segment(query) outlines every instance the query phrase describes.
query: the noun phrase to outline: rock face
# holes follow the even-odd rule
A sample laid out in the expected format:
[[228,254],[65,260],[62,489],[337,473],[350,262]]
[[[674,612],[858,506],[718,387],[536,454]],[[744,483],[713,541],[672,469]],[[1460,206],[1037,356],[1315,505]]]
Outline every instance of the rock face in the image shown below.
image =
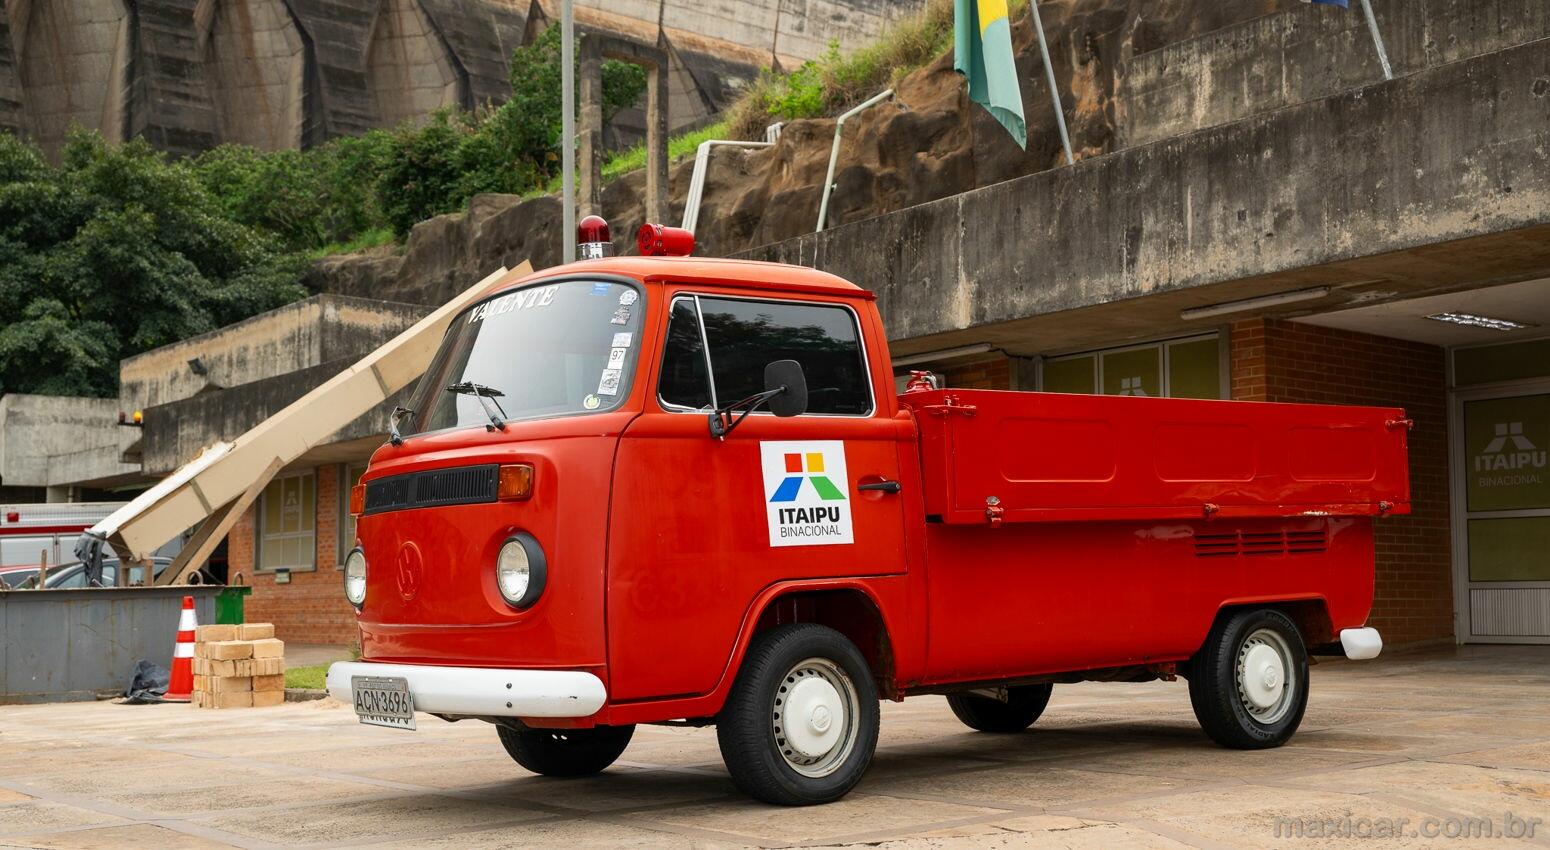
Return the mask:
[[[509,96],[508,65],[512,51],[558,17],[558,2],[541,0],[0,0],[0,129],[28,135],[52,155],[73,123],[99,131],[111,141],[139,136],[174,154],[196,153],[227,141],[273,150],[313,146],[333,137],[415,120],[442,106],[473,108]],[[764,67],[798,62],[819,55],[832,39],[849,48],[871,41],[886,24],[917,7],[922,0],[804,0],[805,14],[781,13],[790,0],[726,0],[710,11],[680,0],[579,0],[575,14],[579,32],[600,31],[669,47],[673,57],[672,126],[693,125],[724,106]],[[633,142],[630,114],[619,120],[617,142]]]
[[[1327,96],[1382,79],[1361,13],[1285,0],[1256,0],[1228,5],[1204,0],[1047,0],[1040,5],[1075,157],[1084,159],[1159,141]],[[827,223],[831,228],[1062,166],[1064,161],[1033,28],[1025,7],[1012,26],[1028,130],[1028,150],[1021,150],[987,112],[967,100],[963,84],[947,55],[899,80],[896,96],[846,124]],[[421,303],[441,303],[497,266],[529,257],[538,268],[559,263],[560,207],[554,198],[477,197],[469,211],[417,225],[397,266],[373,259],[331,259],[311,278],[313,287]],[[717,148],[709,169],[696,235],[698,255],[728,255],[813,232],[835,126],[832,118],[788,122],[775,146],[763,149]],[[1404,74],[1550,35],[1550,5],[1540,0],[1417,0],[1409,4],[1380,4],[1379,19],[1396,72]],[[612,225],[617,250],[633,251],[633,233],[642,221],[643,173],[633,173],[604,187],[602,212]],[[693,162],[676,163],[671,171],[672,225],[680,221]],[[1098,203],[1105,198],[1051,197],[1050,204]]]
[[[988,114],[968,101],[949,54],[900,81],[896,97],[847,123],[828,220],[831,227],[1050,168],[1063,162],[1033,28],[1025,11],[1014,23],[1014,38],[1029,130],[1029,149],[1023,152]],[[308,280],[314,289],[420,303],[441,303],[497,266],[529,258],[538,269],[560,262],[560,204],[552,197],[524,201],[511,196],[479,196],[467,212],[438,217],[416,226],[398,263],[375,256],[321,260]],[[1116,88],[1137,45],[1157,47],[1274,10],[1275,0],[1221,6],[1201,0],[1068,0],[1040,5],[1077,156],[1093,156],[1114,149],[1116,134]],[[721,255],[811,232],[815,228],[834,127],[832,118],[789,121],[776,145],[766,149],[717,148],[709,167],[696,236],[700,255]],[[603,188],[603,213],[612,225],[617,251],[633,251],[633,234],[643,220],[643,173],[631,173]],[[680,221],[694,163],[685,160],[672,166],[671,192],[674,225]]]

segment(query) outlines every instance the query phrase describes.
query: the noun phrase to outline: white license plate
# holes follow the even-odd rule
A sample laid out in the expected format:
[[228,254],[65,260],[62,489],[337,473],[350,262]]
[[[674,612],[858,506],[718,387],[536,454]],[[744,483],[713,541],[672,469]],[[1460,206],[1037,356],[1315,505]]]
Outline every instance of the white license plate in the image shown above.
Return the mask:
[[353,676],[352,683],[355,710],[361,723],[408,730],[416,729],[412,694],[409,690],[406,677],[385,677]]

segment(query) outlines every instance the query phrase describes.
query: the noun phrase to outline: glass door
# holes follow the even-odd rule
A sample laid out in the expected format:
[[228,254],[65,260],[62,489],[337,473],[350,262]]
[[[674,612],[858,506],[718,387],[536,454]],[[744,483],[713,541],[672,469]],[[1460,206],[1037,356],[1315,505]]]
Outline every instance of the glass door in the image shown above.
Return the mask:
[[1550,382],[1528,382],[1509,389],[1456,390],[1453,405],[1453,494],[1455,569],[1462,640],[1467,642],[1550,643]]

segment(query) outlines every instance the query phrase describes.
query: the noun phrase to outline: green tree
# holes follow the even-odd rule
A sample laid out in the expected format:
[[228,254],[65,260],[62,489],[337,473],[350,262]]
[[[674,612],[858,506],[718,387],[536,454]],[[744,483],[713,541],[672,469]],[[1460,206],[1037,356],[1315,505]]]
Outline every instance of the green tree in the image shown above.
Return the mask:
[[270,232],[292,251],[305,251],[347,240],[366,231],[386,226],[386,218],[374,188],[378,176],[394,154],[394,136],[384,131],[372,131],[360,137],[342,137],[310,151],[261,151],[242,145],[222,145],[190,160],[195,175],[231,220]]
[[[431,216],[461,209],[472,195],[482,192],[525,193],[541,187],[559,171],[562,118],[562,81],[560,27],[551,25],[530,44],[514,50],[510,73],[513,96],[498,107],[472,115],[440,112],[422,127],[402,126],[395,133],[376,190],[385,217],[399,236],[406,235],[413,224]],[[602,63],[604,122],[640,98],[646,83],[646,71],[632,64],[611,60]]]
[[229,212],[208,193],[190,166],[173,162],[139,140],[111,147],[95,134],[75,133],[65,147],[59,167],[47,166],[33,147],[8,134],[0,134],[0,314],[10,318],[0,329],[0,392],[112,395],[117,387],[117,359],[213,329],[294,300],[306,294],[296,282],[300,265],[294,256],[281,251],[268,234],[232,220]]

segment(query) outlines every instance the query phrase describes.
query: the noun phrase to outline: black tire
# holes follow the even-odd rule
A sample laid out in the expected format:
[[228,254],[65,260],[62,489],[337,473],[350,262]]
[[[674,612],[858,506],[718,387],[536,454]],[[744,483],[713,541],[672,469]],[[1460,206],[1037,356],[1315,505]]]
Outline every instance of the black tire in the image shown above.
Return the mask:
[[[879,724],[879,707],[873,675],[860,651],[838,631],[815,624],[787,624],[754,636],[724,707],[717,718],[718,743],[734,785],[750,796],[768,803],[793,806],[825,803],[840,799],[856,785],[867,768],[875,750]],[[795,717],[785,713],[805,710],[809,728],[786,727]],[[799,751],[798,735],[805,737],[810,751],[828,745],[817,756]],[[842,721],[837,727],[831,722],[837,710]]]
[[509,755],[520,765],[531,772],[550,777],[572,777],[596,774],[610,766],[625,750],[633,734],[634,725],[621,726],[600,726],[588,729],[517,729],[504,726],[497,726],[499,738]]
[[[1237,749],[1263,749],[1281,746],[1295,733],[1305,712],[1308,698],[1309,667],[1306,650],[1297,627],[1287,616],[1273,609],[1256,609],[1221,615],[1203,645],[1189,666],[1189,692],[1196,717],[1206,734],[1221,746]],[[1267,683],[1267,668],[1258,668],[1259,686],[1253,685],[1254,671],[1249,671],[1250,684],[1240,683],[1240,671],[1257,658],[1265,658],[1263,647],[1276,654],[1282,680],[1281,689],[1272,706],[1260,705],[1276,692]]]
[[1038,719],[1046,708],[1052,692],[1052,684],[1031,685],[1007,687],[1007,701],[970,693],[950,694],[947,698],[950,707],[959,720],[972,729],[988,733],[1016,733],[1024,731]]

